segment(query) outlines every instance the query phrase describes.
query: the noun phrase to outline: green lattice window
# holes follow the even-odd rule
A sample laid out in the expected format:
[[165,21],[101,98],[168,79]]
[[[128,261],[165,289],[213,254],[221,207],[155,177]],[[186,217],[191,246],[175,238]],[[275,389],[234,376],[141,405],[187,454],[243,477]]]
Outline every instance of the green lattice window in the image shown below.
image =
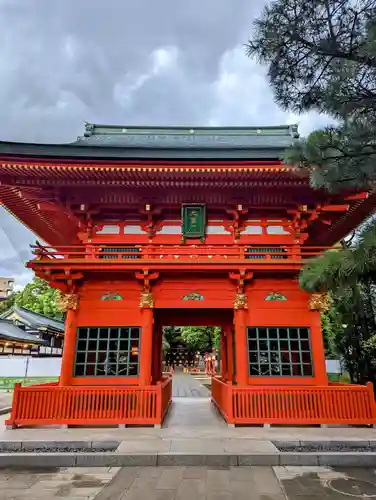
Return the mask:
[[313,371],[309,328],[281,327],[250,327],[247,329],[248,343],[248,349],[249,371],[250,376],[313,376]]
[[77,331],[77,341],[74,376],[107,376],[109,377],[120,376],[128,377],[137,376],[139,372],[139,356],[141,328],[137,327],[80,327]]
[[285,248],[279,247],[250,247],[246,249],[245,254],[245,259],[265,259],[269,254],[271,259],[287,259],[287,252]]
[[[100,255],[100,259],[117,259],[121,257],[123,259],[140,259],[140,248],[136,247],[107,247],[102,249],[101,249],[100,253],[105,253],[105,255]],[[119,255],[119,252],[130,252],[130,253]]]

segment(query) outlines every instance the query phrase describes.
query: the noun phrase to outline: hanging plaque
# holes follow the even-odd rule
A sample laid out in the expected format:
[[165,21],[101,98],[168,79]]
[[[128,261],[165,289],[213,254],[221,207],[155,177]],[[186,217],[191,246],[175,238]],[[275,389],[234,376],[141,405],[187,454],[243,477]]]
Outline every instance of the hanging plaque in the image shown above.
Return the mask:
[[206,216],[205,211],[205,205],[195,204],[197,205],[182,205],[182,231],[183,243],[186,238],[192,238],[201,239],[202,243],[204,241],[205,233]]

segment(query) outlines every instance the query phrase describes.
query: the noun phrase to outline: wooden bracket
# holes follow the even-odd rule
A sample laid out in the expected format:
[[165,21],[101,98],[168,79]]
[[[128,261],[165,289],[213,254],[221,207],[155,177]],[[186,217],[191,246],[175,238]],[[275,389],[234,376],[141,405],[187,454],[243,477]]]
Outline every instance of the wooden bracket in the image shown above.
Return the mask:
[[158,209],[151,209],[150,205],[146,205],[146,209],[139,209],[139,213],[146,218],[146,221],[143,221],[141,224],[142,229],[146,231],[148,238],[150,243],[154,237],[157,231],[161,226],[160,221],[154,220],[162,214],[162,210]]
[[234,209],[226,209],[227,214],[231,215],[233,218],[232,222],[230,226],[233,232],[234,241],[236,242],[239,240],[241,232],[244,227],[244,218],[241,216],[248,214],[248,209],[244,209],[243,207],[239,205]]
[[230,279],[236,282],[237,286],[237,293],[239,294],[243,294],[244,292],[245,282],[253,279],[254,275],[254,273],[249,271],[244,270],[240,270],[237,272],[230,272],[229,275]]
[[150,292],[151,290],[151,282],[152,280],[156,280],[160,277],[158,272],[151,272],[147,270],[142,271],[144,272],[136,272],[135,275],[136,279],[143,281],[143,291],[146,292]]

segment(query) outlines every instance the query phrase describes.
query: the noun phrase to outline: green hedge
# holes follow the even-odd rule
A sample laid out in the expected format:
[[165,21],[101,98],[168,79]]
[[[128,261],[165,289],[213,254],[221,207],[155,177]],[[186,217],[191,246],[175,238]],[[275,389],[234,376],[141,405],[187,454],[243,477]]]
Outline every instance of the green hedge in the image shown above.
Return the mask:
[[27,377],[28,378],[18,377],[0,377],[0,390],[12,391],[16,383],[21,383],[22,385],[26,385],[41,384],[50,382],[54,382],[58,380],[58,377],[35,377],[31,378]]

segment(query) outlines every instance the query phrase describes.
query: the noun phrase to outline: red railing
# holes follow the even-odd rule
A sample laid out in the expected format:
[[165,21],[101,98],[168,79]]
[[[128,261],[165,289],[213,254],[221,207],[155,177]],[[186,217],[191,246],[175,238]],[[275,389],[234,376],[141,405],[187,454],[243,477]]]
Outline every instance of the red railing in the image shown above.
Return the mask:
[[228,423],[233,423],[232,408],[232,384],[223,382],[220,378],[216,377],[212,377],[211,384],[211,396],[212,400],[224,417]]
[[295,261],[316,256],[329,248],[328,247],[289,245],[270,245],[263,245],[162,245],[139,245],[135,246],[127,245],[110,246],[98,245],[52,247],[37,245],[31,246],[32,252],[38,261],[50,262],[61,259],[75,261],[84,259],[92,261],[119,262],[133,264],[137,259],[162,262],[166,260],[175,262],[196,260],[211,263],[219,260],[238,261],[258,261],[262,260]]
[[46,385],[23,387],[19,384],[15,384],[11,416],[6,424],[15,427],[25,425],[97,425],[124,424],[161,424],[170,402],[172,380],[170,378],[155,386],[123,387],[101,387],[97,386],[89,387],[65,387]]
[[[259,387],[255,386],[239,387],[224,383],[217,378],[212,378],[212,398],[229,423],[244,424],[338,424],[368,425],[376,424],[376,407],[372,383],[365,386],[351,385],[334,385],[315,387]],[[232,397],[227,397],[230,390]]]
[[173,376],[169,375],[161,382],[160,386],[161,390],[161,421],[162,421],[168,410],[171,402],[172,400],[172,377]]

